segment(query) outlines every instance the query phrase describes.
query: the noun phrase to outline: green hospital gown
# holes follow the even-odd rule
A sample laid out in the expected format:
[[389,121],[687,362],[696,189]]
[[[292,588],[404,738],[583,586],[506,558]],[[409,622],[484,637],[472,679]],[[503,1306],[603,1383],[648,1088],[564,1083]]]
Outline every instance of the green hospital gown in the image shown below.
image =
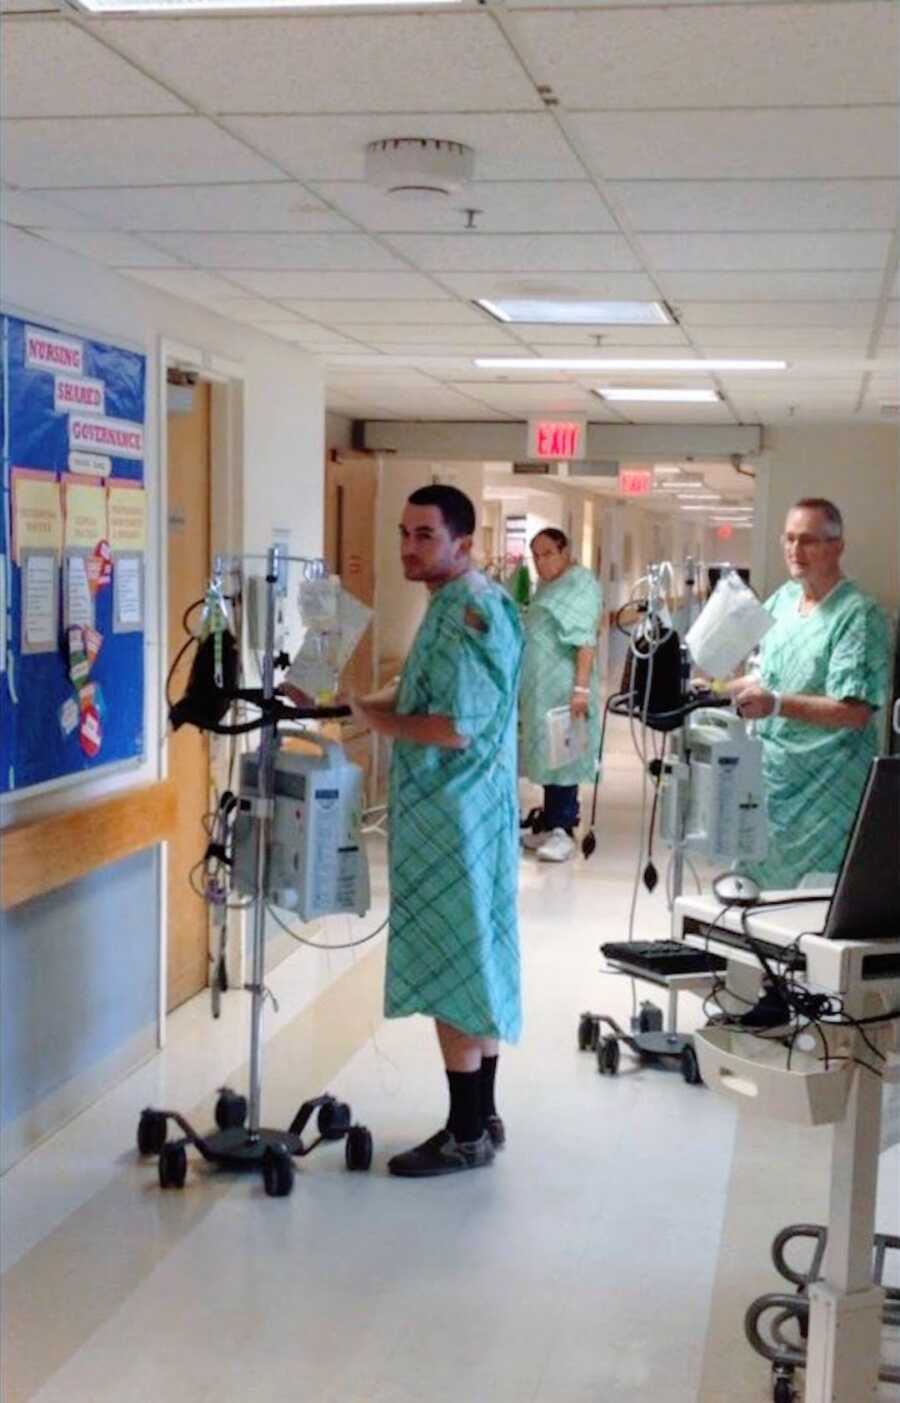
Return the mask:
[[555,580],[538,587],[525,618],[526,640],[520,691],[520,713],[522,733],[523,770],[528,779],[539,785],[573,785],[594,780],[599,744],[599,671],[595,654],[590,683],[587,752],[563,766],[551,770],[549,759],[549,738],[546,717],[549,710],[570,704],[574,682],[577,650],[582,646],[597,647],[602,608],[602,587],[594,575],[583,566],[573,565]]
[[504,590],[473,571],[441,587],[433,595],[401,675],[396,711],[405,715],[446,715],[471,743],[462,751],[395,740],[390,772],[390,912],[385,999],[386,1016],[426,1013],[472,1036],[517,1040],[521,1025],[517,908],[518,822],[516,787],[516,694],[521,652],[521,631],[515,604]]
[[[757,722],[757,733],[763,741],[763,768],[768,820],[769,848],[766,859],[748,870],[764,888],[793,888],[808,873],[837,873],[871,760],[878,751],[879,726],[875,711],[864,729],[824,728],[778,716]],[[766,688],[788,694],[822,695],[838,700],[862,700],[877,710],[887,699],[889,646],[886,620],[877,602],[845,579],[810,614],[799,614],[802,585],[788,581],[764,605],[775,620],[761,645],[761,681]]]

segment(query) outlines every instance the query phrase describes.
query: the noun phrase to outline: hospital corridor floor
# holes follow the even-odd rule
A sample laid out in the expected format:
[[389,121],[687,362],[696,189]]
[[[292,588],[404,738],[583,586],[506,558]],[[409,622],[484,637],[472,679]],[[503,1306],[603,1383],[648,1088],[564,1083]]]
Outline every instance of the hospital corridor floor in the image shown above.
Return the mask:
[[[223,1082],[246,1091],[247,996],[230,992],[217,1022],[200,996],[170,1018],[168,1047],[10,1170],[2,1181],[2,1399],[7,1403],[281,1403],[284,1399],[324,1403],[768,1403],[770,1370],[744,1340],[743,1313],[755,1295],[782,1288],[768,1257],[772,1237],[785,1223],[825,1220],[829,1134],[741,1117],[705,1088],[687,1085],[677,1070],[639,1068],[625,1049],[617,1077],[599,1077],[594,1057],[576,1050],[577,1015],[588,1007],[627,1022],[633,1004],[630,981],[601,972],[600,942],[625,938],[640,816],[639,769],[623,744],[607,758],[596,855],[557,866],[523,857],[520,898],[525,1014],[524,1039],[501,1055],[497,1098],[507,1126],[508,1147],[487,1170],[416,1182],[388,1177],[385,1162],[444,1123],[446,1088],[431,1025],[422,1018],[383,1022],[378,1013],[383,947],[379,941],[338,957],[296,947],[268,977],[280,1011],[266,1005],[263,1080],[263,1123],[287,1126],[302,1099],[326,1088],[347,1102],[375,1136],[372,1172],[346,1173],[342,1145],[324,1145],[300,1163],[291,1197],[267,1199],[258,1179],[209,1174],[192,1152],[185,1189],[160,1191],[155,1159],[139,1160],[134,1145],[137,1117],[145,1104],[179,1108],[204,1127]],[[900,1231],[897,1151],[883,1157],[879,1227]],[[662,884],[637,904],[637,936],[668,934]],[[361,931],[379,924],[385,905],[382,839],[372,842],[375,900]],[[704,1021],[699,999],[681,997],[682,1027]],[[642,986],[637,997],[660,999],[661,992]]]

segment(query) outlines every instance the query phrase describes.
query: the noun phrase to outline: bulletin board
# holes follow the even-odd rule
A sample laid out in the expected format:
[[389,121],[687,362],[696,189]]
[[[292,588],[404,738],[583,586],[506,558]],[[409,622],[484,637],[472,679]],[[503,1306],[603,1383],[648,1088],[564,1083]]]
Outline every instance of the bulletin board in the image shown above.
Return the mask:
[[147,606],[145,584],[148,523],[144,477],[146,385],[146,357],[139,352],[3,314],[0,401],[3,512],[0,522],[0,795],[94,772],[108,765],[141,758],[144,753],[144,636]]

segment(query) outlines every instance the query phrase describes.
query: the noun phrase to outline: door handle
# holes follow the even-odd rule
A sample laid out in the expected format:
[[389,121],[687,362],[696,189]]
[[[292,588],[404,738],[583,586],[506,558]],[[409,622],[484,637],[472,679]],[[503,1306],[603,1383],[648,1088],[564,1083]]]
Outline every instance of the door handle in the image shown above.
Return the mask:
[[892,727],[895,734],[900,735],[900,695],[893,704],[892,719]]

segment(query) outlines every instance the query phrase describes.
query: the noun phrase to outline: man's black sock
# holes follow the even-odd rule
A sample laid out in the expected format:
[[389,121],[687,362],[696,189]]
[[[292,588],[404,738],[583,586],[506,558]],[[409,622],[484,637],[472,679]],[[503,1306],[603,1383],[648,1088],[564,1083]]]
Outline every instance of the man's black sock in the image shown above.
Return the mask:
[[497,1114],[494,1096],[494,1091],[498,1060],[498,1055],[490,1057],[483,1057],[480,1072],[481,1106],[482,1116],[486,1118]]
[[480,1071],[468,1072],[446,1072],[450,1095],[450,1111],[447,1126],[458,1142],[469,1142],[479,1139],[484,1129],[481,1094],[481,1075]]

